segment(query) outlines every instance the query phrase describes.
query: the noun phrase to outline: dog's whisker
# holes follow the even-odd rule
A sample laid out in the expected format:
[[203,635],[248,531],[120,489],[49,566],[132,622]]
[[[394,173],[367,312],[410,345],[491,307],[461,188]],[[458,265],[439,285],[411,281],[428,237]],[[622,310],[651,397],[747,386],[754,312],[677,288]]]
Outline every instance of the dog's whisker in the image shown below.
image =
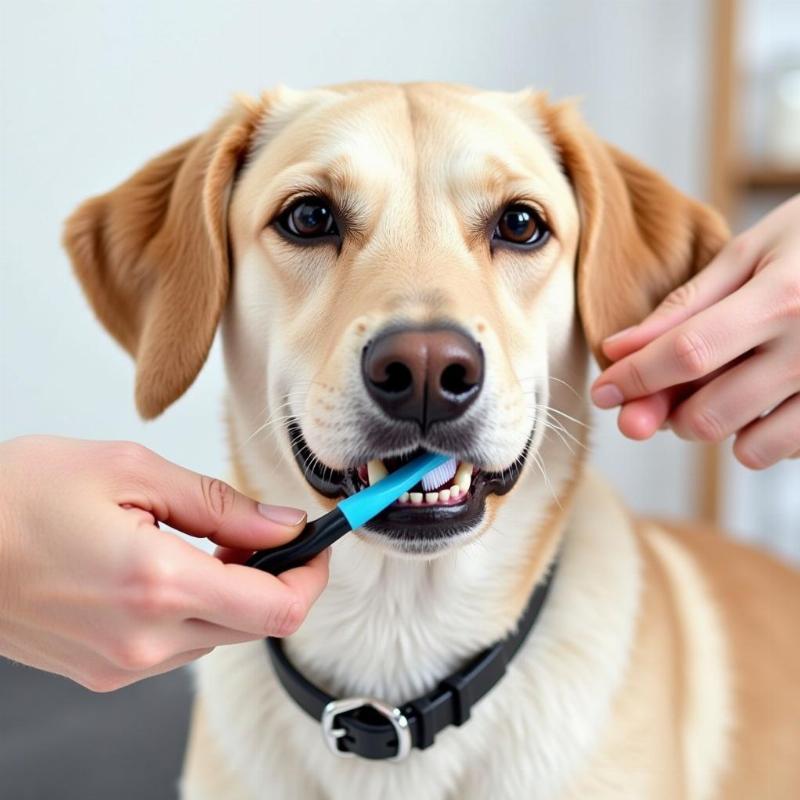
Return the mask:
[[536,407],[561,416],[583,427],[587,428],[591,427],[586,423],[554,407],[542,404],[535,404]]
[[577,399],[582,399],[582,395],[568,382],[560,378],[550,375],[546,376],[534,375],[521,377],[516,376],[517,381],[521,384],[527,382],[554,381],[563,385],[574,394]]
[[587,449],[585,442],[577,437],[570,431],[561,422],[554,418],[548,417],[547,422],[548,426],[552,428],[560,431],[570,439],[570,440],[583,449]]
[[294,414],[289,414],[287,415],[283,415],[279,417],[272,417],[259,426],[242,444],[242,446],[247,444],[260,433],[268,430],[268,429],[286,421],[294,418]]
[[574,455],[574,449],[570,444],[564,437],[560,431],[552,426],[548,425],[545,425],[545,437],[549,431],[555,432],[561,441],[563,445],[567,448],[570,454]]
[[571,432],[557,419],[549,416],[549,413],[544,420],[541,420],[542,424],[546,427],[564,434],[576,444],[582,448],[587,449],[585,443]]
[[255,429],[241,444],[240,448],[248,443],[260,433],[271,426],[293,418],[297,415],[294,413],[276,416],[278,412],[291,407],[295,401],[295,398],[306,398],[309,392],[305,390],[297,390],[287,394],[285,400],[276,406],[269,418]]
[[545,484],[550,492],[559,508],[562,509],[561,503],[554,489],[547,473],[543,459],[538,452],[534,454],[534,461],[538,466],[542,474]]

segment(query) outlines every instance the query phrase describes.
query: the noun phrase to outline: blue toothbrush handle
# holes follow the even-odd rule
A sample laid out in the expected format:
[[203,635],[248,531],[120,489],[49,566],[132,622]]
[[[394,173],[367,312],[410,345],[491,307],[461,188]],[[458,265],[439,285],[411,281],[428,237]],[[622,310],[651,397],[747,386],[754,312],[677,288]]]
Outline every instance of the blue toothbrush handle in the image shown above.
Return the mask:
[[417,483],[426,474],[447,461],[449,457],[434,453],[426,453],[372,485],[343,500],[332,510],[316,520],[309,521],[301,533],[293,540],[276,548],[256,552],[245,564],[276,575],[305,563],[328,547],[350,530],[360,527],[381,512]]

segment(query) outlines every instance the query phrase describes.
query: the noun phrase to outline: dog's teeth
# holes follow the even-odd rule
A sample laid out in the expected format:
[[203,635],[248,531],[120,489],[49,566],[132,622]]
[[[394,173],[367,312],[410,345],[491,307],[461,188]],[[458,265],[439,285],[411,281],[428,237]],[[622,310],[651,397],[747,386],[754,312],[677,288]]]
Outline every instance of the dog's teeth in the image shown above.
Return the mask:
[[373,485],[388,475],[388,471],[380,459],[374,459],[369,461],[367,465],[369,484]]
[[423,498],[423,494],[418,492],[411,492],[409,496],[411,503],[417,505],[422,504]]
[[473,464],[468,462],[464,462],[459,465],[455,477],[455,481],[462,493],[467,493],[470,487],[473,468]]
[[399,502],[404,503],[408,503],[409,501],[409,494],[408,492],[404,492],[399,498]]
[[460,488],[458,484],[454,484],[454,485],[450,487],[449,493],[451,498],[454,499],[458,498],[460,494]]
[[439,492],[429,492],[425,494],[425,501],[430,504],[433,504],[437,502],[439,496]]
[[439,502],[445,502],[449,501],[451,493],[449,489],[444,489],[439,491]]

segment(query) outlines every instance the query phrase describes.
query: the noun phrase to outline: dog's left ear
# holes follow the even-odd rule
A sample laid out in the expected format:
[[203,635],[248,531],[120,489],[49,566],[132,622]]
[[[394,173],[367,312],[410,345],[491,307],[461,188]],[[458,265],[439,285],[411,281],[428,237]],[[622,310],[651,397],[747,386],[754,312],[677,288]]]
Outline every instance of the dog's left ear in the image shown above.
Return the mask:
[[602,341],[611,334],[642,321],[668,294],[705,266],[722,247],[729,235],[727,225],[716,211],[682,194],[657,173],[597,137],[582,120],[571,102],[549,106],[543,97],[537,97],[537,110],[558,152],[576,195],[581,225],[577,270],[577,303],[586,339],[602,368],[609,364],[601,349]]
[[206,133],[189,140],[152,159],[126,181],[109,192],[84,202],[66,221],[63,241],[85,292],[99,320],[136,361],[136,405],[144,418],[156,417],[188,388],[206,360],[229,289],[229,268],[227,229],[227,204],[236,172],[245,156],[256,127],[263,116],[263,103],[242,98]]

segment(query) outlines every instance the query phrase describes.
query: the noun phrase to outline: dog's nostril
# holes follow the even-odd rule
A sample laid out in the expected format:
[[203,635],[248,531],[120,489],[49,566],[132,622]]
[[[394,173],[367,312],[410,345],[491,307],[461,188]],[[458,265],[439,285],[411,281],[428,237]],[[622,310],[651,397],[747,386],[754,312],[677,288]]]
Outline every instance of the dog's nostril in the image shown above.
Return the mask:
[[470,391],[476,384],[467,380],[467,370],[462,364],[452,364],[445,368],[440,377],[440,383],[441,387],[446,393],[457,396],[462,395]]
[[411,371],[408,366],[400,362],[395,361],[387,365],[384,370],[385,379],[381,381],[374,381],[374,384],[383,391],[396,394],[404,392],[411,388],[413,383],[413,376]]
[[483,354],[479,344],[467,334],[449,327],[421,328],[405,327],[387,330],[365,346],[362,352],[362,375],[365,387],[372,400],[391,418],[417,422],[425,432],[432,423],[453,420],[463,414],[479,395],[483,380]]

